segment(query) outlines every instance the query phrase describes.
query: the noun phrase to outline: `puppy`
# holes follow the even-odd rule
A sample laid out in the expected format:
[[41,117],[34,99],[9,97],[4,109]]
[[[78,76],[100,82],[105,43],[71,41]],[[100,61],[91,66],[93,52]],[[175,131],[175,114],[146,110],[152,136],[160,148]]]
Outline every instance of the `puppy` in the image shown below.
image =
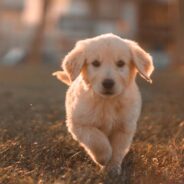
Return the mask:
[[64,59],[62,63],[62,67],[64,71],[58,71],[52,74],[60,80],[70,86],[66,95],[66,121],[68,130],[72,135],[75,140],[77,140],[90,156],[93,160],[96,163],[109,172],[120,174],[121,172],[121,164],[123,159],[129,150],[132,140],[136,130],[136,124],[140,114],[141,108],[141,97],[135,79],[138,72],[143,78],[149,82],[151,82],[150,76],[154,69],[151,56],[142,49],[138,44],[133,41],[123,39],[113,34],[104,34],[94,38],[78,41],[75,47]]

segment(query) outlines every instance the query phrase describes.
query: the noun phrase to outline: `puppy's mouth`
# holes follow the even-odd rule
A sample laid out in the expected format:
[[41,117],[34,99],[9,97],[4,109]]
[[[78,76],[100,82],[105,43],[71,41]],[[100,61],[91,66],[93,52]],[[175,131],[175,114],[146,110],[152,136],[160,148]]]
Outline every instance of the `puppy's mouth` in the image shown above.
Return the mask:
[[114,95],[114,92],[112,91],[103,91],[102,94],[106,96],[110,96]]

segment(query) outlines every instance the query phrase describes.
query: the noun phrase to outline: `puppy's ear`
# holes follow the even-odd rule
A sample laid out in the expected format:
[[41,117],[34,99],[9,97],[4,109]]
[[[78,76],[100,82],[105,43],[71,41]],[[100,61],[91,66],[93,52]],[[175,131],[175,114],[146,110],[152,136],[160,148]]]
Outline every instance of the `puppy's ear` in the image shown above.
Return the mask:
[[152,58],[149,54],[142,49],[137,43],[132,41],[127,40],[125,41],[129,44],[132,56],[132,59],[140,75],[146,80],[151,83],[152,83],[152,81],[150,77],[154,69]]
[[77,43],[75,47],[64,59],[62,63],[62,67],[64,71],[68,76],[70,80],[70,82],[74,81],[80,73],[83,66],[85,62],[84,53],[83,45],[81,41]]

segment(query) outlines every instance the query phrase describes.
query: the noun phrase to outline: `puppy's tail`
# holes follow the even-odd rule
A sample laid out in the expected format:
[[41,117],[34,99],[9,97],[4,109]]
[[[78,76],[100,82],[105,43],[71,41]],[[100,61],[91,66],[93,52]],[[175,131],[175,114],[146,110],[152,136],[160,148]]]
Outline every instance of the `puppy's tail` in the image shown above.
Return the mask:
[[70,86],[71,82],[67,74],[63,71],[58,71],[53,73],[52,74],[52,75],[57,77],[57,79]]

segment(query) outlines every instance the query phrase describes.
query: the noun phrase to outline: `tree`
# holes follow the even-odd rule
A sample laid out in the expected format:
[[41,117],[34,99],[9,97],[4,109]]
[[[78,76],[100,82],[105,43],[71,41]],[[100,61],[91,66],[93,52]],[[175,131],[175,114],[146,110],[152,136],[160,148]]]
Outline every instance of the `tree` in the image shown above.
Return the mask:
[[176,35],[176,45],[175,54],[175,58],[177,65],[179,64],[180,66],[180,64],[184,65],[184,57],[183,53],[184,45],[184,2],[183,0],[180,0],[176,1],[176,7],[175,12],[177,16],[176,17],[176,33],[175,31]]
[[46,17],[49,6],[51,2],[51,0],[42,0],[41,9],[41,15],[40,20],[36,27],[35,26],[35,30],[33,38],[29,48],[28,54],[26,58],[26,62],[33,63],[38,63],[42,61],[43,51],[43,46],[44,36],[46,25]]

